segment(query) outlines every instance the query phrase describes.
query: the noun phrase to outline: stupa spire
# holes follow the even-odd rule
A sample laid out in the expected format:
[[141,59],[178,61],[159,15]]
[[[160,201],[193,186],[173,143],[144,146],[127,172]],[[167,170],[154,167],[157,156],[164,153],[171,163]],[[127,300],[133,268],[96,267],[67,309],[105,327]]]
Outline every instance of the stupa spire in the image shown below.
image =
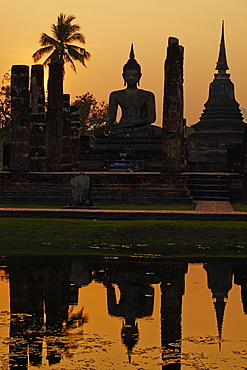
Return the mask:
[[224,318],[224,314],[226,303],[223,297],[217,297],[215,302],[214,303],[215,310],[216,314],[217,324],[218,331],[219,345],[219,350],[221,350],[222,331]]
[[226,74],[226,70],[228,70],[229,69],[227,64],[226,51],[225,47],[224,30],[224,19],[222,22],[222,30],[220,47],[218,60],[215,69],[219,71],[217,72],[220,74]]

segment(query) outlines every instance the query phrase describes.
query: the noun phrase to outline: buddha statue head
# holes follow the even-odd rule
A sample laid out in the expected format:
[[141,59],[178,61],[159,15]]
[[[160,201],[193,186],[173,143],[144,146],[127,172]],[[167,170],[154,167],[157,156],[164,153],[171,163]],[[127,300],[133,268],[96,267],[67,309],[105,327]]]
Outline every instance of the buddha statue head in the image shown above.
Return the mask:
[[123,68],[123,74],[122,74],[124,81],[124,85],[133,86],[137,84],[139,85],[139,82],[142,75],[141,71],[141,67],[136,60],[135,57],[133,45],[132,43],[129,58],[129,59]]

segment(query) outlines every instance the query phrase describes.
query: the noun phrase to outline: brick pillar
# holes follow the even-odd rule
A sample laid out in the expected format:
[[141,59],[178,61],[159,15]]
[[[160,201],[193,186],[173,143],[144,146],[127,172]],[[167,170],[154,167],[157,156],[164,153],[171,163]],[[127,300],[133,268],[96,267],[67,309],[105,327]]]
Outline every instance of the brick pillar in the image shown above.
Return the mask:
[[71,128],[71,124],[70,103],[70,95],[68,94],[64,94],[63,97],[63,136],[62,157],[62,171],[71,171],[72,169],[72,149]]
[[31,112],[30,116],[31,122],[30,154],[30,171],[45,171],[46,167],[45,164],[46,160],[45,149],[45,112],[44,79],[44,74],[43,65],[33,65],[31,71],[30,101],[30,108]]
[[62,138],[62,132],[63,116],[62,112],[63,94],[63,62],[59,60],[52,60],[49,66],[48,93],[48,105],[46,121],[46,163],[47,171],[61,171]]
[[168,41],[167,56],[165,63],[165,78],[164,95],[163,118],[163,173],[180,174],[183,168],[185,159],[184,138],[183,102],[183,54],[184,50],[182,46],[179,45],[177,38],[170,37]]
[[73,170],[77,170],[79,169],[80,151],[80,118],[79,113],[77,107],[73,106],[72,108],[71,106],[71,122],[72,142],[72,162]]
[[29,171],[29,160],[30,138],[30,122],[29,99],[29,67],[24,65],[13,65],[11,71],[11,111],[13,123],[11,136],[10,159],[10,165],[9,167],[10,171],[27,172]]

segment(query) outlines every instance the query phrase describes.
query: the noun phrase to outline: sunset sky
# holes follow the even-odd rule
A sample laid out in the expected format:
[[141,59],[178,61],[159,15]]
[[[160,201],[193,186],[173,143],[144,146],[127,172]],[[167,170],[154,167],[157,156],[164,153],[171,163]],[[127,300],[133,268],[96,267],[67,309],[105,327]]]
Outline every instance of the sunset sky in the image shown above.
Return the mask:
[[221,33],[221,21],[225,20],[225,37],[228,62],[231,79],[235,85],[235,96],[241,107],[247,109],[247,75],[246,71],[247,59],[247,0],[155,0],[151,1],[137,0],[73,0],[69,1],[61,0],[26,0],[20,1],[13,1],[4,1],[1,5],[1,21],[0,44],[1,48],[0,63],[0,77],[11,68],[12,64],[20,64],[33,65],[31,55],[40,47],[39,40],[41,32],[50,33],[50,24],[56,23],[57,15],[61,12],[74,15],[86,39],[85,47],[92,55],[91,59],[87,64],[87,69],[77,64],[77,75],[70,68],[66,66],[65,87],[64,92],[71,94],[72,102],[77,95],[81,95],[88,91],[94,95],[98,101],[108,101],[109,92],[123,88],[122,73],[122,67],[128,58],[131,43],[134,43],[136,58],[142,67],[141,88],[153,91],[156,97],[157,115],[156,124],[160,125],[162,108],[164,76],[163,67],[166,56],[167,41],[169,36],[177,37],[185,49],[184,78],[185,104],[184,115],[189,125],[197,122],[203,110],[203,106],[207,99],[209,83],[213,80],[218,53]]

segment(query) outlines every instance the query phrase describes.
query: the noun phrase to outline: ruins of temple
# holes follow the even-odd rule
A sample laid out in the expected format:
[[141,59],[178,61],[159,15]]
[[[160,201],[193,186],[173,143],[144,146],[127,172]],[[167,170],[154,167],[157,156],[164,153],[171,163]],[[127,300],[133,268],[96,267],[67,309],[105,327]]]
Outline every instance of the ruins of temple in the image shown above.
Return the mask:
[[[186,183],[187,177],[182,172],[182,153],[183,139],[181,135],[183,131],[183,104],[177,117],[172,116],[182,102],[183,66],[183,49],[175,38],[170,37],[167,52],[171,57],[166,59],[165,68],[171,72],[167,73],[164,93],[166,104],[180,96],[177,106],[170,106],[169,113],[164,120],[164,129],[155,125],[155,98],[152,92],[138,88],[141,72],[141,68],[135,58],[133,46],[131,48],[130,57],[123,69],[123,75],[126,88],[110,93],[109,120],[96,134],[95,146],[83,146],[80,135],[80,122],[78,113],[69,102],[69,96],[63,94],[62,74],[62,64],[54,59],[49,66],[48,93],[47,112],[44,103],[44,77],[42,65],[33,66],[31,72],[31,83],[29,88],[29,66],[13,66],[11,83],[13,127],[10,148],[9,166],[1,174],[0,188],[2,202],[66,205],[71,197],[70,178],[83,171],[91,177],[91,199],[94,204],[149,204],[174,203],[191,203],[192,199],[189,195]],[[164,150],[167,154],[167,158],[173,158],[168,152],[174,149],[167,144],[173,135],[178,149],[176,149],[176,166],[168,161],[169,168],[164,169]],[[123,112],[119,123],[115,123],[118,105]],[[176,67],[179,63],[179,84],[174,81],[177,77]],[[162,137],[165,129],[166,135]]]
[[209,90],[209,96],[199,122],[192,126],[194,132],[188,137],[186,141],[188,153],[188,171],[213,172],[238,172],[240,169],[241,152],[246,124],[243,122],[243,118],[238,103],[235,99],[234,90],[234,85],[230,78],[230,74],[227,73],[228,67],[226,53],[224,34],[224,24],[223,22],[219,55],[216,67],[218,73],[214,75],[214,79],[210,85]]
[[[219,56],[216,68],[218,72],[210,86],[209,97],[199,122],[191,127],[194,132],[185,140],[184,133],[186,129],[183,108],[183,49],[177,38],[169,37],[164,72],[164,98],[162,127],[155,126],[155,98],[154,93],[138,88],[141,75],[141,67],[135,58],[134,49],[132,45],[128,61],[123,67],[124,89],[115,91],[110,94],[108,121],[96,131],[94,145],[88,145],[80,133],[80,118],[75,106],[71,106],[69,95],[63,93],[63,64],[58,60],[52,60],[49,67],[47,110],[45,106],[44,83],[44,72],[42,64],[33,66],[29,77],[29,66],[16,65],[12,67],[11,77],[12,129],[11,135],[10,154],[5,162],[4,171],[0,172],[0,202],[5,203],[19,203],[57,205],[67,205],[71,197],[71,178],[77,174],[82,172],[90,176],[91,201],[95,204],[150,204],[192,203],[194,199],[232,200],[240,202],[242,189],[247,183],[243,175],[244,156],[246,151],[247,135],[246,126],[234,95],[234,86],[226,72],[228,68],[225,47],[223,24]],[[227,172],[225,182],[216,195],[214,187],[205,196],[205,187],[203,183],[199,192],[203,192],[203,198],[198,198],[193,188],[195,181],[192,173],[203,172],[203,181],[207,173]],[[120,121],[116,124],[117,110],[120,106],[122,113]],[[215,177],[210,179],[215,183]]]

